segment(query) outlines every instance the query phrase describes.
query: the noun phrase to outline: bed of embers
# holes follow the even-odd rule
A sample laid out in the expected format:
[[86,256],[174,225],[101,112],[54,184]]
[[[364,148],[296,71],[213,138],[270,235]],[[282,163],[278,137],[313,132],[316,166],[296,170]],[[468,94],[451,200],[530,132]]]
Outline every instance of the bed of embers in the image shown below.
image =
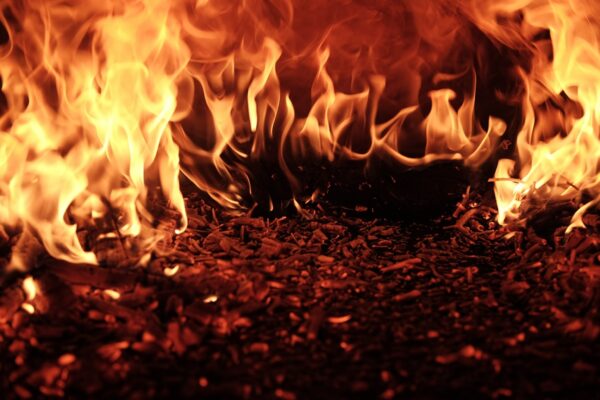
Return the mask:
[[[168,236],[158,245],[146,267],[135,266],[135,244],[123,238],[98,242],[94,246],[102,266],[73,265],[39,256],[36,268],[25,274],[4,274],[0,299],[0,372],[3,397],[138,398],[156,397],[313,399],[324,398],[428,398],[432,397],[551,398],[556,397],[593,398],[599,389],[600,216],[591,212],[583,218],[589,229],[564,233],[574,209],[568,204],[548,204],[532,212],[526,225],[497,227],[491,200],[477,190],[464,192],[461,200],[434,218],[393,219],[365,206],[346,207],[323,200],[307,205],[299,212],[276,216],[231,215],[209,205],[192,190],[187,194],[190,228],[181,235]],[[2,239],[2,263],[6,263],[15,237]],[[34,298],[22,288],[30,275],[39,288]],[[176,221],[164,210],[163,225]]]

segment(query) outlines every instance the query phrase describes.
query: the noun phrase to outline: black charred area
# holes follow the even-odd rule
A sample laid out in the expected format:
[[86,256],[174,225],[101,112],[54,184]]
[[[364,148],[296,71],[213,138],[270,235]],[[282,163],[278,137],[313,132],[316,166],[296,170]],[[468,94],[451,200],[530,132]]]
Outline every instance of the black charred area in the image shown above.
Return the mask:
[[[344,160],[331,163],[315,164],[298,172],[298,178],[303,184],[303,188],[295,194],[285,175],[277,165],[267,163],[263,160],[255,162],[250,169],[256,172],[251,176],[253,198],[246,201],[246,205],[251,211],[251,216],[275,217],[295,212],[294,197],[300,205],[309,202],[311,197],[321,198],[328,203],[353,209],[356,204],[366,207],[370,213],[379,217],[398,219],[422,220],[448,212],[461,197],[469,185],[486,191],[489,185],[488,177],[483,175],[483,171],[475,171],[465,167],[459,162],[438,162],[423,166],[409,168],[377,157],[372,157],[369,162]],[[206,194],[202,199],[216,206]],[[186,186],[192,190],[191,183],[186,182]]]
[[[0,298],[0,369],[2,398],[112,398],[316,399],[377,398],[597,398],[599,389],[600,217],[593,213],[584,217],[589,229],[564,233],[573,205],[560,204],[535,213],[526,227],[499,228],[494,221],[494,211],[476,191],[457,199],[442,195],[444,184],[433,180],[414,192],[446,198],[446,206],[426,218],[403,218],[384,214],[372,204],[344,204],[342,184],[296,214],[269,216],[234,215],[209,206],[194,192],[186,197],[191,225],[183,235],[167,237],[159,243],[146,267],[135,266],[135,245],[115,239],[89,242],[99,256],[101,266],[75,265],[42,257],[31,273],[42,291],[30,304],[36,309],[32,315],[23,310],[22,276],[4,280]],[[161,221],[166,232],[174,228],[177,216],[164,209]],[[2,248],[9,249],[16,238],[4,237]],[[420,181],[429,172],[413,171]],[[451,167],[442,165],[447,174],[457,173]],[[411,176],[403,178],[408,187],[414,183]],[[173,276],[164,275],[171,268],[179,268]],[[3,265],[10,254],[3,251]]]

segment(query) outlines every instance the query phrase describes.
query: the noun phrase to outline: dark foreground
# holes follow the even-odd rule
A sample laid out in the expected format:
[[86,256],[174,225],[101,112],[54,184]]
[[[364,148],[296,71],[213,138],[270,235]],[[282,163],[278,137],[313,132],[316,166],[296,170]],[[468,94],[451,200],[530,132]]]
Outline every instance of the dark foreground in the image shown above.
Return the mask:
[[191,198],[191,228],[182,235],[163,240],[146,268],[127,265],[134,249],[129,242],[106,241],[95,243],[105,267],[93,267],[46,260],[31,272],[43,292],[31,301],[36,313],[30,314],[21,308],[24,297],[21,278],[5,279],[0,297],[0,372],[2,399],[43,397],[100,398],[332,399],[341,398],[600,398],[600,305],[599,218],[588,215],[589,230],[564,235],[564,221],[554,215],[508,235],[493,225],[493,211],[466,200],[455,215],[424,222],[385,221],[360,208],[350,210],[313,207],[303,215],[274,219],[227,216]]

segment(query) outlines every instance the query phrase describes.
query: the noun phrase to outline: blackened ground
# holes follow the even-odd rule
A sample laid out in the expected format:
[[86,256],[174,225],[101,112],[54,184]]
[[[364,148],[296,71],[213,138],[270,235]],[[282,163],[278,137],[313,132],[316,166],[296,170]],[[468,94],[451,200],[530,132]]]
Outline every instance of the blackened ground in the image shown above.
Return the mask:
[[[24,300],[20,279],[7,280],[0,296],[0,373],[3,397],[18,398],[53,396],[75,398],[214,398],[218,399],[455,398],[598,398],[600,393],[599,240],[600,219],[588,215],[589,230],[564,234],[564,226],[553,226],[549,236],[543,219],[534,226],[511,230],[494,226],[492,210],[478,203],[477,197],[465,198],[454,212],[432,220],[407,222],[376,218],[368,209],[313,206],[298,215],[274,219],[227,215],[210,207],[192,194],[188,199],[191,226],[184,234],[161,241],[147,267],[126,266],[136,249],[128,242],[92,242],[104,264],[100,268],[45,260],[32,273],[43,293],[31,302],[37,311],[31,315],[19,307]],[[179,268],[171,278],[164,274],[172,268]]]

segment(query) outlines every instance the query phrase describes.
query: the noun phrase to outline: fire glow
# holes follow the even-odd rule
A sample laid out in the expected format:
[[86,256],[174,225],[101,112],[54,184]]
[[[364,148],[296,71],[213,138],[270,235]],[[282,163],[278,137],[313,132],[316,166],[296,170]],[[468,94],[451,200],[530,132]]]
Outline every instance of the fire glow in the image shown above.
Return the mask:
[[574,217],[572,226],[583,226],[581,214],[596,204],[599,193],[598,159],[600,152],[598,131],[600,84],[599,23],[590,17],[599,15],[600,7],[593,0],[431,1],[311,1],[307,2],[247,0],[115,0],[96,2],[53,0],[3,0],[0,21],[8,32],[8,40],[0,49],[0,74],[4,99],[0,104],[0,222],[7,230],[27,232],[40,240],[51,256],[73,262],[96,263],[96,256],[81,245],[76,231],[118,210],[118,235],[152,238],[154,231],[148,196],[157,186],[180,218],[177,231],[184,230],[187,223],[184,199],[179,186],[180,172],[224,208],[243,209],[258,191],[255,167],[264,163],[278,166],[297,201],[307,192],[302,176],[303,167],[343,159],[368,162],[376,156],[409,168],[443,160],[460,160],[473,169],[493,160],[504,140],[517,142],[513,152],[498,162],[494,179],[499,223],[519,219],[528,200],[573,200],[582,206]]

